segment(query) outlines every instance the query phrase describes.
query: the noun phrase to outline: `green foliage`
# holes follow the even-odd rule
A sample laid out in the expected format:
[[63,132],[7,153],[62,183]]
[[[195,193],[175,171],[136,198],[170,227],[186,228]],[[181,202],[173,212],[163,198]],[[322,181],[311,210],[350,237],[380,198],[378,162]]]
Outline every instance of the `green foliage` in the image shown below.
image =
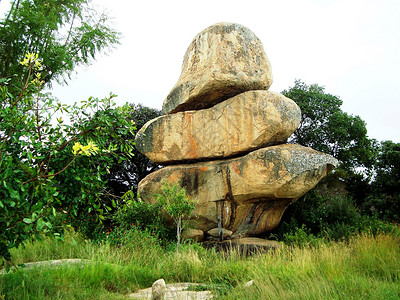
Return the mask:
[[379,152],[376,158],[376,175],[371,185],[372,187],[373,193],[367,197],[364,207],[368,208],[371,212],[387,220],[391,220],[396,222],[400,222],[400,143],[394,143],[391,141],[383,141],[380,146]]
[[377,174],[375,180],[376,189],[389,194],[394,194],[400,192],[400,143],[394,143],[391,141],[385,141],[381,143],[380,151],[377,156],[377,161],[376,165],[377,169]]
[[400,198],[399,194],[400,188],[400,144],[389,141],[381,142],[377,148],[377,152],[375,156],[374,171],[374,176],[372,181],[366,179],[361,176],[354,175],[347,178],[347,188],[351,195],[355,199],[363,214],[376,216],[387,221],[400,222]]
[[[299,227],[303,225],[307,228],[315,235],[320,235],[330,227],[340,226],[337,224],[345,224],[353,229],[352,226],[356,226],[360,223],[361,215],[354,202],[351,198],[344,196],[324,196],[315,190],[312,190],[289,207],[286,212],[282,220],[283,223],[280,229],[280,233],[293,232]],[[347,237],[344,231],[339,236],[335,236],[334,239],[338,239]],[[354,229],[352,233],[357,232]]]
[[344,170],[353,170],[359,167],[367,168],[371,166],[374,152],[374,141],[368,139],[365,122],[358,116],[349,115],[341,110],[342,101],[339,97],[326,93],[324,88],[315,84],[308,85],[297,79],[294,86],[281,93],[295,101],[301,109],[301,121],[299,127],[290,138],[289,141],[295,143],[310,147],[316,150],[329,154],[340,160],[341,166]]
[[[41,92],[42,82],[38,76],[41,65],[37,55],[29,54],[24,62],[27,75],[21,93],[16,96],[8,90],[13,80],[1,80],[0,85],[0,172],[2,176],[0,184],[0,255],[9,260],[9,250],[21,244],[33,234],[39,234],[53,229],[52,223],[60,212],[68,212],[72,217],[81,214],[93,213],[96,220],[103,219],[105,214],[117,206],[120,199],[108,193],[105,178],[109,171],[108,166],[118,157],[123,158],[122,154],[133,150],[129,147],[119,147],[116,142],[123,135],[128,135],[134,128],[128,119],[132,109],[128,106],[114,108],[113,95],[102,100],[90,98],[81,105],[67,106],[56,101],[49,95]],[[70,117],[70,123],[64,123],[64,116]],[[60,112],[64,115],[56,118]]]
[[316,245],[321,241],[332,241],[348,240],[352,237],[360,233],[378,234],[385,233],[398,234],[398,226],[395,224],[391,224],[378,219],[377,215],[371,216],[364,215],[350,196],[326,196],[322,195],[316,190],[312,190],[289,207],[283,216],[281,224],[276,234],[289,244],[304,245]]
[[184,219],[188,219],[195,208],[195,202],[188,197],[185,189],[180,187],[177,183],[171,185],[171,184],[165,182],[162,187],[162,193],[154,196],[157,201],[162,207],[169,215],[174,221],[177,227],[177,251],[179,251],[180,238],[184,225]]
[[[130,190],[136,194],[139,182],[149,174],[161,167],[150,160],[147,157],[137,150],[133,142],[129,136],[120,136],[124,143],[129,143],[132,148],[132,153],[125,155],[126,159],[122,162],[115,161],[113,165],[110,166],[110,173],[108,177],[109,186],[113,189],[114,194],[122,196],[125,193]],[[142,104],[136,105],[131,104],[132,112],[129,118],[135,123],[136,129],[133,133],[135,134],[150,120],[160,116],[161,112],[158,110],[140,105]]]
[[112,221],[118,229],[124,231],[136,228],[144,232],[148,232],[150,235],[154,236],[164,245],[170,243],[175,237],[173,228],[171,227],[162,211],[162,206],[158,203],[154,203],[152,204],[144,202],[140,200],[133,200],[133,193],[127,193],[126,198],[128,199],[126,204],[114,214]]
[[177,183],[173,184],[170,184],[166,182],[162,185],[162,193],[154,196],[158,202],[169,215],[173,218],[176,223],[179,218],[186,218],[190,217],[191,213],[195,208],[194,202],[187,196],[185,189],[180,187]]
[[290,227],[290,230],[285,231],[283,234],[283,240],[286,244],[290,245],[294,245],[300,247],[316,246],[320,245],[326,241],[322,238],[319,238],[312,234],[310,229],[308,228],[303,224],[302,223],[301,227],[297,227],[297,226]]
[[95,58],[96,54],[107,49],[118,43],[119,34],[108,25],[110,19],[104,14],[98,14],[90,5],[91,0],[66,0],[62,1],[46,0],[37,1],[27,0],[13,0],[10,11],[5,19],[0,21],[0,78],[13,78],[9,91],[15,95],[24,85],[24,81],[27,77],[22,66],[15,62],[22,60],[27,52],[38,53],[43,60],[42,77],[46,83],[54,79],[60,80],[70,75],[76,66],[83,64],[88,64]]
[[378,217],[384,220],[400,223],[400,194],[396,193],[394,194],[378,193],[374,193],[366,197],[365,201],[362,206],[363,211],[367,214]]

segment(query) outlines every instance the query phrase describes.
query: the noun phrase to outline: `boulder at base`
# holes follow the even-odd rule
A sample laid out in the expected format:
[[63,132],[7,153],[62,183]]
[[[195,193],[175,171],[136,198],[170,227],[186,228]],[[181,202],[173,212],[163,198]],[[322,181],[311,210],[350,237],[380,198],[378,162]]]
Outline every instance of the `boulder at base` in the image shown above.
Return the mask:
[[337,160],[333,157],[303,146],[291,144],[285,144],[258,149],[242,157],[230,159],[190,164],[169,166],[150,174],[140,182],[138,192],[143,200],[149,202],[154,201],[152,196],[161,192],[162,182],[177,183],[186,189],[188,196],[196,202],[196,207],[193,218],[197,228],[205,232],[218,226],[218,218],[222,218],[222,227],[234,232],[232,238],[262,234],[277,228],[283,213],[289,204],[296,200],[312,188],[337,164]]
[[266,55],[261,42],[251,31],[242,25],[230,23],[219,23],[205,29],[195,37],[185,54],[180,77],[164,102],[162,110],[163,114],[209,107],[242,92],[252,90],[268,90],[272,82],[272,75],[270,63]]
[[183,230],[182,235],[181,234],[182,239],[187,239],[199,242],[202,242],[204,239],[204,232],[200,230],[192,228],[187,228]]
[[207,160],[230,157],[235,155],[249,152],[256,149],[272,145],[285,143],[287,139],[298,127],[301,116],[300,108],[294,101],[282,95],[268,91],[260,90],[245,92],[207,109],[182,112],[161,116],[146,123],[136,135],[135,143],[138,150],[156,163],[165,164],[175,162],[201,160]]
[[[226,251],[228,252],[234,250],[240,253],[248,255],[252,254],[265,252],[277,249],[282,248],[282,244],[276,241],[268,240],[263,239],[254,237],[247,237],[243,238],[237,238],[229,240],[219,241],[208,241],[203,243],[204,248],[212,248],[218,251]],[[254,282],[249,281],[244,285],[248,287],[255,283]]]

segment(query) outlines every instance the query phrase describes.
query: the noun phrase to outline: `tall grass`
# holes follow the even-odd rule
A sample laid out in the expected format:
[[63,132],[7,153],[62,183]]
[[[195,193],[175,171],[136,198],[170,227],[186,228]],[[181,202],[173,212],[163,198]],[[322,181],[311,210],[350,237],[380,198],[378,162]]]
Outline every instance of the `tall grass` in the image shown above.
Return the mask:
[[240,288],[233,289],[223,298],[230,299],[400,299],[400,251],[398,238],[388,235],[369,236],[364,235],[352,238],[348,243],[338,243],[324,244],[318,247],[292,248],[284,248],[271,255],[261,256],[255,258],[256,263],[251,275],[256,285],[248,289]]
[[[157,279],[164,278],[167,283],[178,282],[192,282],[203,283],[205,287],[212,290],[217,298],[228,299],[400,299],[400,249],[398,236],[389,234],[374,235],[359,235],[346,242],[334,243],[322,243],[317,246],[295,247],[286,246],[271,252],[246,257],[236,251],[229,254],[207,250],[195,244],[185,244],[178,255],[172,246],[170,250],[162,248],[152,237],[135,232],[128,233],[126,244],[114,246],[107,242],[96,243],[86,240],[74,232],[69,232],[63,242],[47,239],[29,244],[23,249],[18,249],[12,252],[15,263],[22,263],[52,259],[75,258],[89,259],[89,263],[25,269],[23,278],[17,273],[0,274],[0,300],[3,295],[7,299],[126,299],[129,294],[141,288],[149,287]],[[244,288],[244,283],[254,279],[254,286]]]

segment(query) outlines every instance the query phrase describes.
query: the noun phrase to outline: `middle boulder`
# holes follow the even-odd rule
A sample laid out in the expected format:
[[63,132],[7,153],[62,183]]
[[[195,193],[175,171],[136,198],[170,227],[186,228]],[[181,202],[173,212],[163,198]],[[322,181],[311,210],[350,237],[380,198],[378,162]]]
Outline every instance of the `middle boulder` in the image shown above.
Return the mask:
[[164,164],[186,161],[210,160],[230,157],[267,146],[285,143],[288,137],[295,131],[299,124],[301,116],[300,108],[294,101],[280,94],[263,90],[245,92],[207,109],[181,112],[162,116],[152,120],[143,126],[136,136],[136,148],[154,162]]

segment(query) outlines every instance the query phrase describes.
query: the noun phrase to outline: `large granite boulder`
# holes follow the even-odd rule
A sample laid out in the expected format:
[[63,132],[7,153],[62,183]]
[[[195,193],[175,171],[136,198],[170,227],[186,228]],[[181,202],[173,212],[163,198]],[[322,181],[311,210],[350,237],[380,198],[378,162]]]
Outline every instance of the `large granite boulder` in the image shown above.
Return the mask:
[[264,51],[261,41],[247,28],[238,24],[226,23],[219,23],[209,27],[197,35],[190,45],[185,54],[180,78],[163,103],[163,114],[196,109],[206,108],[236,95],[242,92],[252,90],[268,90],[272,82],[272,74],[269,61]]
[[152,120],[143,126],[136,136],[135,143],[138,150],[156,163],[167,164],[181,161],[208,160],[229,157],[271,145],[286,143],[287,138],[298,128],[301,116],[300,107],[293,101],[280,94],[262,90],[243,92],[236,96],[207,109],[181,112],[162,116]]
[[299,145],[284,144],[300,123],[300,109],[293,101],[281,95],[267,91],[272,82],[271,68],[260,41],[249,29],[237,24],[219,23],[206,29],[196,36],[185,55],[180,78],[164,102],[163,111],[165,115],[148,122],[137,135],[136,142],[137,148],[155,162],[170,165],[149,175],[139,183],[138,191],[143,201],[154,202],[153,195],[160,193],[164,181],[177,184],[186,189],[189,197],[195,201],[196,205],[193,217],[194,224],[200,232],[187,232],[187,236],[208,240],[223,239],[237,240],[243,237],[262,235],[277,227],[286,208],[318,183],[338,162],[333,157]]
[[197,228],[205,232],[218,226],[219,218],[223,228],[233,231],[232,237],[259,235],[272,230],[277,227],[283,213],[289,204],[296,200],[314,186],[337,164],[337,160],[330,156],[303,146],[287,144],[258,149],[238,158],[188,164],[168,166],[151,174],[140,182],[138,192],[143,200],[153,202],[152,196],[161,192],[161,186],[164,181],[176,183],[185,188],[189,195],[196,203],[196,208],[193,216]]

